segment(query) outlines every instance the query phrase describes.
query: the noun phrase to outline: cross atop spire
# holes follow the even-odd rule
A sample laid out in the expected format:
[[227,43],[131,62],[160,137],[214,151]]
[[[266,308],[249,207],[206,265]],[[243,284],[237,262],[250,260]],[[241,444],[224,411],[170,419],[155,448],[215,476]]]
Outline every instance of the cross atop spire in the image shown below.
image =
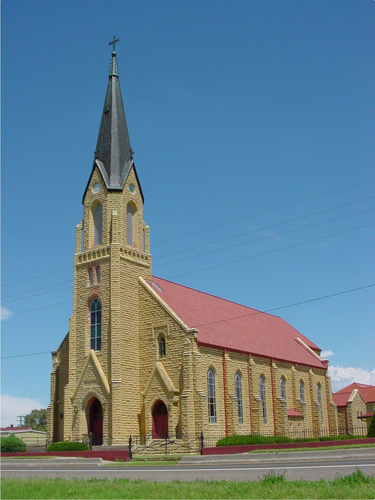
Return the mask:
[[115,46],[116,42],[120,41],[120,40],[118,37],[117,40],[115,36],[113,36],[113,38],[112,42],[109,42],[109,45],[113,45],[113,51],[114,55],[116,53]]

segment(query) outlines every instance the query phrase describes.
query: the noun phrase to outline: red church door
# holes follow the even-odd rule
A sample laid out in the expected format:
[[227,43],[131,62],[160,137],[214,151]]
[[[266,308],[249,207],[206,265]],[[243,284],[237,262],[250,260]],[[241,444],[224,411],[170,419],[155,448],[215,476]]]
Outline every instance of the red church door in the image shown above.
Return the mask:
[[92,441],[93,445],[103,445],[103,420],[102,407],[100,402],[97,398],[92,398],[89,413],[89,433],[91,432],[93,436]]
[[162,401],[157,401],[154,406],[152,411],[153,433],[153,439],[166,439],[168,436],[168,412],[166,406]]

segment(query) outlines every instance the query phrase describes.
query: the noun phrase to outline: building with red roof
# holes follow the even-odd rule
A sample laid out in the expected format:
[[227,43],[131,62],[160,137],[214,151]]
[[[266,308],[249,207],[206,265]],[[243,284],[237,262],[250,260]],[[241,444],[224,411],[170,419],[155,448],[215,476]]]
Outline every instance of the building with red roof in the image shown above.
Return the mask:
[[354,382],[333,394],[333,400],[337,407],[339,431],[349,434],[364,434],[366,433],[375,409],[375,386]]
[[92,170],[83,197],[83,220],[76,228],[76,249],[74,259],[73,313],[70,320],[68,333],[57,350],[52,353],[51,398],[47,416],[47,432],[49,441],[80,440],[91,434],[96,445],[126,445],[130,436],[142,436],[142,440],[168,438],[172,441],[190,442],[203,432],[205,437],[214,439],[232,434],[327,435],[337,433],[337,409],[333,401],[327,361],[321,357],[320,348],[281,318],[152,275],[149,229],[143,219],[144,196],[134,162],[120,89],[116,53],[113,49],[106,95]]

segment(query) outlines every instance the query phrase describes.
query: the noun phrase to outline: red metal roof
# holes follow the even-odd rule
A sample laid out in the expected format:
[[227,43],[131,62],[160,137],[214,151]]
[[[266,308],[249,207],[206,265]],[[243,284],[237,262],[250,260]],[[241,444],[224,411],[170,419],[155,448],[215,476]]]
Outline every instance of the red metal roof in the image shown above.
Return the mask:
[[300,412],[296,410],[292,409],[288,409],[287,412],[288,419],[289,418],[303,418],[303,414]]
[[31,430],[31,427],[26,426],[20,427],[19,427],[9,426],[11,427],[7,427],[1,428],[1,432],[11,431],[15,431],[19,432],[20,431],[24,431]]
[[305,346],[297,340],[298,338],[311,349],[320,352],[320,348],[279,317],[275,316],[199,291],[159,278],[153,277],[150,284],[163,301],[178,315],[189,328],[196,328],[198,332],[198,344],[208,346],[240,352],[249,353],[255,356],[271,358],[323,369],[327,368],[326,362],[313,353]]
[[[344,395],[347,395],[346,403],[348,399],[349,399],[350,395],[354,389],[357,389],[360,393],[365,403],[370,403],[375,402],[375,386],[353,382],[351,384],[336,392],[333,396],[335,404],[337,405],[335,398],[338,395],[340,401],[343,401]],[[338,405],[339,406],[346,406],[347,403]]]
[[366,414],[360,415],[356,418],[358,419],[365,419],[372,418],[374,414],[374,412],[371,412]]

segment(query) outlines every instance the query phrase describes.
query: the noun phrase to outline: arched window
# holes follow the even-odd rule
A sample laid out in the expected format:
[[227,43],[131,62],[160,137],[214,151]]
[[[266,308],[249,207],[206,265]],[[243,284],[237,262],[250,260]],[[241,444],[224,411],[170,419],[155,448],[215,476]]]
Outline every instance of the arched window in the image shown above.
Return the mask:
[[215,375],[211,367],[208,371],[207,376],[208,399],[208,405],[209,423],[216,423],[217,421],[216,406],[216,396],[215,379]]
[[95,208],[94,213],[94,245],[101,245],[102,243],[102,204],[99,203]]
[[93,270],[94,269],[90,268],[88,273],[89,275],[89,282],[90,286],[93,286]]
[[165,339],[163,335],[160,335],[159,340],[159,357],[162,358],[166,356]]
[[90,348],[96,351],[101,350],[101,303],[96,297],[92,302],[90,306]]
[[262,375],[259,380],[259,386],[260,398],[262,402],[263,423],[267,424],[267,411],[266,392],[266,386],[264,377]]
[[101,278],[100,269],[99,265],[96,269],[96,274],[97,284],[100,284]]
[[282,397],[285,401],[286,399],[286,382],[284,377],[281,377],[280,381],[280,385],[281,399]]
[[241,376],[239,372],[237,372],[235,376],[235,394],[237,399],[238,417],[238,422],[239,424],[243,424],[244,420],[243,415],[243,411],[242,390],[242,383]]
[[134,231],[133,225],[134,217],[134,210],[130,203],[127,206],[127,245],[132,246],[134,245],[133,231]]
[[304,384],[302,380],[301,380],[299,384],[299,393],[301,401],[305,402],[305,397]]
[[321,387],[320,383],[318,383],[317,388],[317,395],[318,403],[320,410],[320,415],[321,421],[323,424],[323,413],[322,398]]

